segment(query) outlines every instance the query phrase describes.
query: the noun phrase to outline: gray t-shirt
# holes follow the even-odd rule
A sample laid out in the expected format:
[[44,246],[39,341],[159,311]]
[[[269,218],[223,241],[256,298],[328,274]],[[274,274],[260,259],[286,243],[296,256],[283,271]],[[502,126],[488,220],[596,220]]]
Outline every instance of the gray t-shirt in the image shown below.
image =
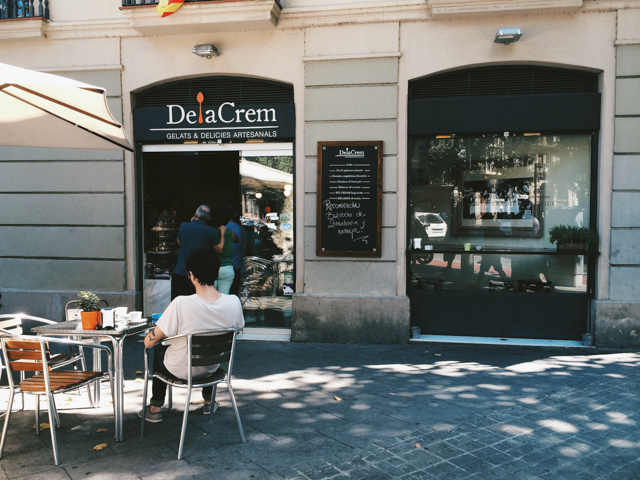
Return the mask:
[[[205,301],[196,294],[188,296],[178,296],[172,301],[156,324],[166,336],[195,333],[216,329],[233,328],[243,328],[244,320],[241,302],[236,295],[224,295],[215,302],[211,303]],[[164,365],[176,378],[188,379],[188,346],[187,337],[174,340],[167,350],[164,357]],[[208,376],[217,370],[218,365],[210,367],[193,367],[192,372],[193,378]]]

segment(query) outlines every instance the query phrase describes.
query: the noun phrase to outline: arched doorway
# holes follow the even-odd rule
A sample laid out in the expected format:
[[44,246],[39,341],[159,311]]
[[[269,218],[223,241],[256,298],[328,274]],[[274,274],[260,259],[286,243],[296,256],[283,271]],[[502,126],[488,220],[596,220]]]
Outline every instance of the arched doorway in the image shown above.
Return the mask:
[[145,315],[162,312],[170,300],[170,278],[179,250],[176,240],[179,224],[190,220],[196,208],[203,203],[226,211],[230,206],[237,212],[245,239],[243,275],[239,295],[244,304],[247,326],[276,329],[279,335],[289,335],[294,277],[294,170],[295,111],[292,85],[256,78],[225,76],[211,76],[172,81],[137,92],[133,97],[134,137],[138,176],[139,219],[140,288],[143,292]]

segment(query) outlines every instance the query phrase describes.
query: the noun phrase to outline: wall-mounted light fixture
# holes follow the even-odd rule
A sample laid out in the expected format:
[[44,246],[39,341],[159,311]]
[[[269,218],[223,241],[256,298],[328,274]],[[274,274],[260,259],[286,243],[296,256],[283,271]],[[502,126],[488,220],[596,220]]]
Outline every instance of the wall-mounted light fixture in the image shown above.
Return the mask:
[[497,33],[494,42],[503,44],[507,45],[514,42],[518,41],[522,35],[520,28],[500,28]]
[[215,57],[219,56],[218,50],[214,45],[210,44],[203,44],[199,45],[195,45],[191,52],[201,57],[205,57],[209,59],[215,56]]

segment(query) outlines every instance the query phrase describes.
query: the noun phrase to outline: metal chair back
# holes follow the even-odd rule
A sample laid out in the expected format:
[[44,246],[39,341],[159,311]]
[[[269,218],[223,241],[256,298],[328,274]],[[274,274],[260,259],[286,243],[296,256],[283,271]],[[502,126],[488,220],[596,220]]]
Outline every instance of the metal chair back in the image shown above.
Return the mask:
[[[3,341],[3,347],[6,365],[8,372],[16,371],[33,372],[44,372],[43,366],[47,364],[47,350],[44,342],[27,340],[11,340],[7,339]],[[8,374],[8,377],[11,388],[14,388],[12,375]]]
[[[73,321],[79,319],[79,313],[81,309],[77,309],[78,300],[71,300],[65,304],[65,312],[64,321]],[[100,304],[104,304],[104,307],[109,307],[109,303],[104,299],[100,299]]]
[[195,335],[191,336],[191,346],[190,350],[191,354],[191,363],[192,367],[201,366],[211,366],[224,363],[229,362],[233,351],[235,332],[231,332],[217,335]]
[[9,315],[0,315],[0,335],[3,334],[22,335],[23,333],[22,325],[22,321],[19,316]]

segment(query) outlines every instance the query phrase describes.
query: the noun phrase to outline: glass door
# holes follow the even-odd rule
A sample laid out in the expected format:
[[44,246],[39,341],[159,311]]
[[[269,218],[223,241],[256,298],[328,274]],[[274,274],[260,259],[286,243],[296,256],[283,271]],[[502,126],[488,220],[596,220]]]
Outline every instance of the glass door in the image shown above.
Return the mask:
[[242,286],[240,296],[244,309],[246,326],[252,328],[278,328],[291,329],[291,297],[294,292],[294,213],[293,187],[294,183],[292,151],[269,150],[269,144],[264,144],[263,150],[242,150],[240,163],[241,207],[242,213],[240,220],[246,234],[246,242],[243,261]]

